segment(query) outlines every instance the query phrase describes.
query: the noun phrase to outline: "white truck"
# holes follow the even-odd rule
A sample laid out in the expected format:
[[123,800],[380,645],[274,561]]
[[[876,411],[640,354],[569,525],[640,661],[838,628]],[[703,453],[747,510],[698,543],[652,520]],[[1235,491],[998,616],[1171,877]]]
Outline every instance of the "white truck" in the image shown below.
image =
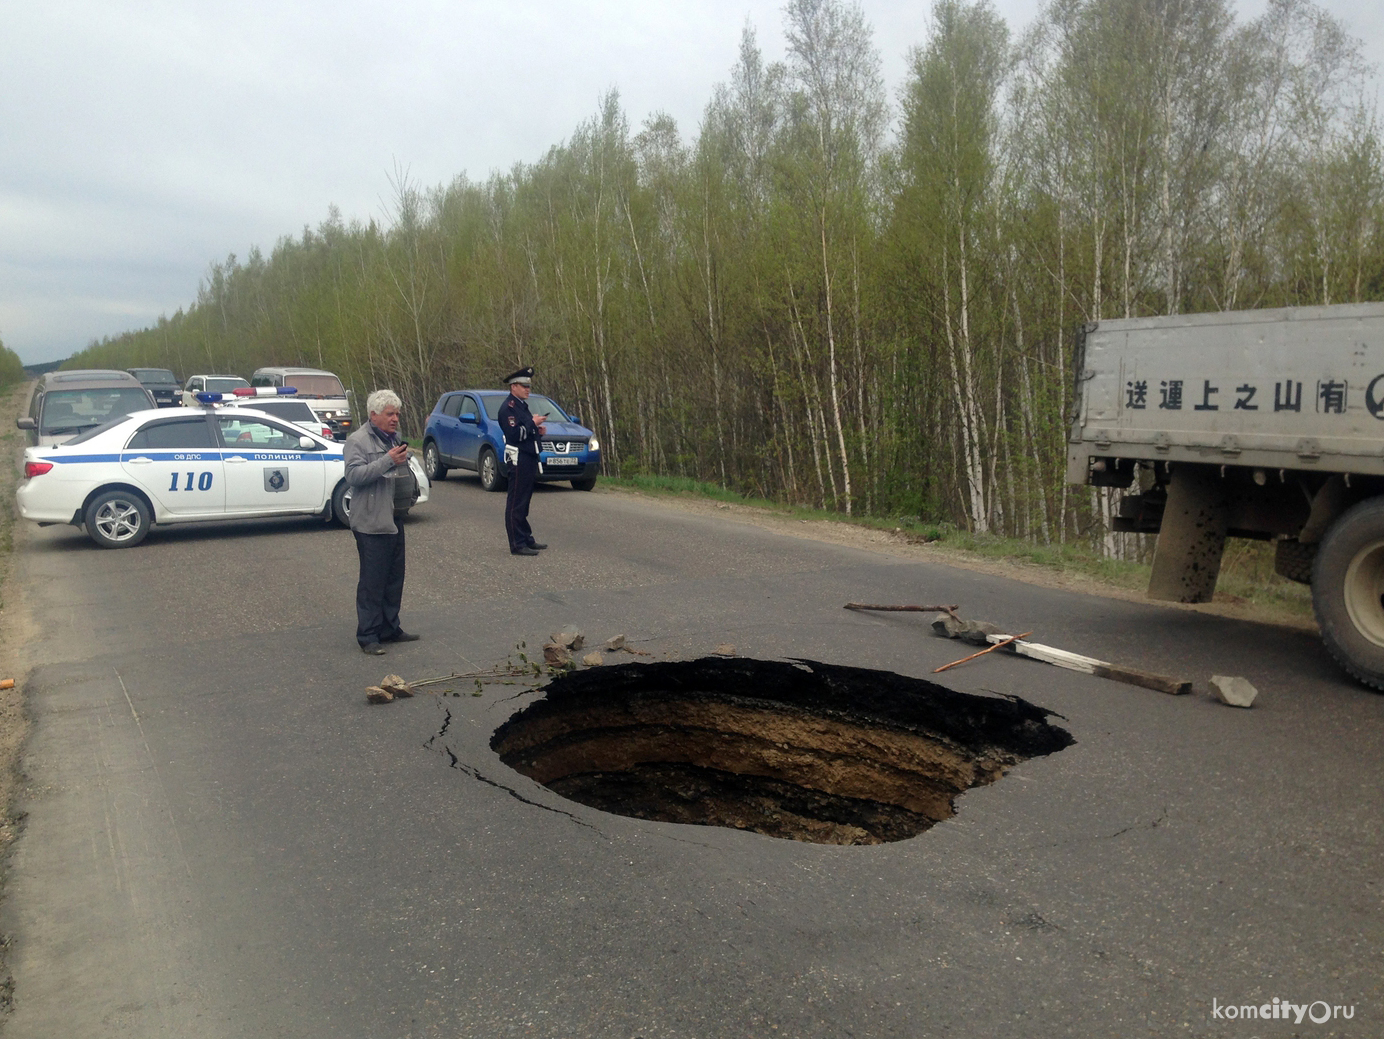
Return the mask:
[[1109,320],[1087,324],[1077,333],[1075,414],[1068,446],[1068,481],[1124,489],[1115,530],[1158,534],[1148,597],[1179,602],[1208,602],[1214,591],[1226,536],[1275,541],[1277,572],[1309,585],[1322,637],[1331,654],[1359,681],[1384,690],[1384,304],[1372,303]]

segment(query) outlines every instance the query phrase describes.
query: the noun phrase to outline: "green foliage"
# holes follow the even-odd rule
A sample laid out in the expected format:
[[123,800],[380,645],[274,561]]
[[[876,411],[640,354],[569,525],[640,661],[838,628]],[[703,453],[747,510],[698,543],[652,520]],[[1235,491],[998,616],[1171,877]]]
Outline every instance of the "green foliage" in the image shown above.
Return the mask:
[[0,340],[0,392],[25,381],[29,378],[18,355],[8,348]]
[[936,0],[930,36],[913,52],[896,141],[889,141],[877,50],[858,7],[839,0],[794,0],[785,7],[786,61],[767,62],[748,28],[727,82],[714,91],[695,135],[686,141],[663,113],[632,129],[613,91],[563,145],[507,173],[425,189],[396,169],[388,222],[347,222],[334,208],[317,228],[212,265],[191,305],[150,328],[91,345],[73,365],[248,373],[262,364],[307,364],[337,371],[358,396],[388,384],[405,398],[405,429],[415,438],[439,393],[458,386],[490,386],[521,362],[537,366],[539,385],[599,432],[609,474],[855,516],[910,516],[949,538],[987,536],[1094,551],[1097,557],[1140,564],[1145,540],[1109,532],[1116,495],[1064,483],[1074,327],[1103,317],[1384,298],[1384,162],[1377,123],[1356,92],[1366,78],[1351,40],[1311,0],[1272,0],[1260,18],[1238,25],[1226,0],[1167,6],[1136,0],[1057,0],[1018,42],[987,2]]

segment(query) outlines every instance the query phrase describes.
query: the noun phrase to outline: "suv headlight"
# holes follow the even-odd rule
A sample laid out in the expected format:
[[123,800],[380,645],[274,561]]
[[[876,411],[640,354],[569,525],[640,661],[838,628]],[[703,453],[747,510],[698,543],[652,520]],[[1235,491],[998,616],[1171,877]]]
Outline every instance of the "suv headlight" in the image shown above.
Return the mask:
[[592,436],[589,441],[589,450],[595,451],[600,449],[600,443],[597,437]]

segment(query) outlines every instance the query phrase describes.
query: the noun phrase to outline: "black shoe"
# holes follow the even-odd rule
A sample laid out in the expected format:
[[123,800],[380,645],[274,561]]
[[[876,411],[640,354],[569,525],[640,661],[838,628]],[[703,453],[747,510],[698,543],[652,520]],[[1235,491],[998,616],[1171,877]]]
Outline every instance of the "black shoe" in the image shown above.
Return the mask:
[[534,541],[529,543],[528,547],[537,550],[543,550],[549,547],[547,544]]
[[421,636],[417,634],[406,633],[402,629],[393,635],[382,638],[381,642],[412,642],[420,640]]
[[385,648],[378,642],[373,642],[361,645],[362,652],[369,655],[384,655],[386,652]]
[[535,556],[539,554],[538,550],[532,547],[525,545],[511,550],[512,555]]

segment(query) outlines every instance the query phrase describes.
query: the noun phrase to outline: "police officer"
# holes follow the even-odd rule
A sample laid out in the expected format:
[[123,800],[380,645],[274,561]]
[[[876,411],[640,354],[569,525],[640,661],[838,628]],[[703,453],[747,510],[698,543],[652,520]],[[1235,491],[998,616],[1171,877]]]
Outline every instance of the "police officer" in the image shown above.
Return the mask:
[[545,417],[534,419],[526,402],[530,395],[534,369],[530,366],[514,372],[506,378],[510,393],[500,408],[500,423],[506,443],[505,458],[509,471],[505,524],[511,552],[515,555],[536,555],[548,546],[535,540],[527,517],[539,467],[539,438],[545,431]]

